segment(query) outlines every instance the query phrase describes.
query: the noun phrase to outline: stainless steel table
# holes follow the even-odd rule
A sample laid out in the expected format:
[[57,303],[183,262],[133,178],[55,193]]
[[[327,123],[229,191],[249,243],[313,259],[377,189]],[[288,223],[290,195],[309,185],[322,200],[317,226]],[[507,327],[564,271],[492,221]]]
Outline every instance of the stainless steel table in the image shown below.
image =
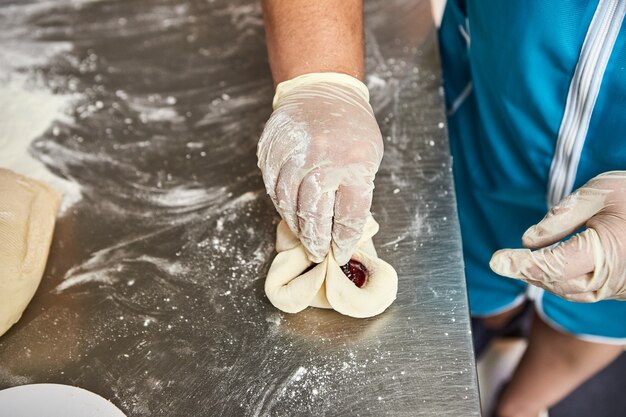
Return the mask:
[[[479,416],[479,409],[458,226],[446,134],[436,37],[427,1],[366,1],[367,70],[373,105],[385,138],[386,152],[376,184],[373,212],[382,229],[374,239],[381,256],[397,268],[401,285],[396,303],[384,315],[366,320],[351,319],[330,311],[312,309],[290,316],[274,309],[263,295],[263,281],[273,255],[277,215],[264,191],[255,156],[256,141],[271,109],[272,86],[266,58],[260,9],[257,1],[133,0],[22,2],[9,0],[0,4],[0,49],[21,59],[0,66],[0,83],[22,82],[14,99],[31,91],[33,122],[41,121],[38,111],[56,97],[64,97],[64,106],[30,146],[30,153],[53,173],[69,198],[59,219],[47,271],[36,296],[20,322],[0,339],[0,388],[35,382],[55,382],[80,386],[110,399],[130,416]],[[18,159],[12,165],[29,173],[30,166]]]

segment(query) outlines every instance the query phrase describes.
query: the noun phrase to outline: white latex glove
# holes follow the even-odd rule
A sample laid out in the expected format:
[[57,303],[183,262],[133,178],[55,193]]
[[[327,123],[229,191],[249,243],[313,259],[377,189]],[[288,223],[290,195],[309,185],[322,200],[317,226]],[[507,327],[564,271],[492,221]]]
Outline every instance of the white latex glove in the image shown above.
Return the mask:
[[[605,299],[617,299],[626,300],[626,171],[613,171],[597,176],[551,209],[541,222],[527,230],[523,237],[523,244],[530,248],[544,248],[532,252],[528,249],[500,250],[493,255],[490,265],[494,272],[507,277],[520,279],[573,301],[593,302]],[[555,246],[549,247],[582,226],[586,225],[586,230]]]
[[360,81],[348,75],[335,73],[315,73],[301,76],[279,84],[274,99],[274,111],[266,125],[259,142],[257,151],[258,161],[267,191],[279,213],[302,243],[310,260],[317,263],[322,262],[332,246],[333,253],[340,266],[348,262],[362,233],[371,205],[374,177],[382,160],[383,142],[379,128],[370,105],[367,87]]

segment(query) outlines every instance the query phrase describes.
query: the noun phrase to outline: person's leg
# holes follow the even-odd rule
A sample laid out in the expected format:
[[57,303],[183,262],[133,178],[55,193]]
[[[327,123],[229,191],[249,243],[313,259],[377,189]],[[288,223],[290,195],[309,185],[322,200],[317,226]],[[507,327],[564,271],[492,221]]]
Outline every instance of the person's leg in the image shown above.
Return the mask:
[[530,334],[528,347],[510,382],[501,395],[496,414],[500,417],[537,417],[541,411],[557,403],[593,375],[613,361],[623,350],[622,346],[589,342],[578,339],[575,336],[560,332],[547,325],[535,314]]
[[494,339],[507,336],[520,336],[528,334],[529,314],[529,304],[525,302],[506,311],[491,316],[471,317],[472,338],[475,356],[476,360],[479,360],[491,344]]
[[482,317],[472,317],[471,320],[473,345],[476,359],[480,359],[482,355],[490,345],[493,340],[500,337],[513,335],[520,336],[527,333],[527,325],[529,313],[528,303],[524,303],[520,305],[495,315]]
[[500,329],[507,325],[516,315],[523,311],[526,306],[526,302],[501,313],[495,315],[479,318],[482,322],[487,328],[497,330],[495,329]]

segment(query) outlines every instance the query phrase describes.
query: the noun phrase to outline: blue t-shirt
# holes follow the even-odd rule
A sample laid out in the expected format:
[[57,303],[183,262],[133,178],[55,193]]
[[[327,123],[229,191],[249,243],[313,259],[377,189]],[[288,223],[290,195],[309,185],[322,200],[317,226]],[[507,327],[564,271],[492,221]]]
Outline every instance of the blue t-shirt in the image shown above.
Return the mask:
[[[527,228],[541,220],[550,206],[598,174],[613,170],[626,170],[626,26],[623,22],[626,11],[626,0],[448,0],[440,35],[441,54],[449,122],[449,130],[471,308],[475,315],[490,315],[519,303],[525,290],[523,283],[499,277],[490,270],[488,263],[493,252],[499,249],[521,247],[521,236]],[[626,319],[609,330],[596,329],[596,318],[585,324],[584,316],[616,314],[626,317],[626,302],[607,301],[586,305],[574,303],[546,294],[540,309],[565,329],[575,333],[626,339]],[[569,311],[570,305],[585,310],[578,315]]]

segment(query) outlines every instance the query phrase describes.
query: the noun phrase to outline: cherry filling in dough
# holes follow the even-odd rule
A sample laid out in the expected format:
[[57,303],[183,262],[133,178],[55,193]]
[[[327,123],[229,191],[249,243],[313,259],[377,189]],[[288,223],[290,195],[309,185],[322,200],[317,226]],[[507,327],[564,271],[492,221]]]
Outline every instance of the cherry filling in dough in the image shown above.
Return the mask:
[[365,283],[367,276],[367,270],[363,264],[355,260],[351,259],[346,265],[340,266],[343,272],[357,287],[361,288]]

